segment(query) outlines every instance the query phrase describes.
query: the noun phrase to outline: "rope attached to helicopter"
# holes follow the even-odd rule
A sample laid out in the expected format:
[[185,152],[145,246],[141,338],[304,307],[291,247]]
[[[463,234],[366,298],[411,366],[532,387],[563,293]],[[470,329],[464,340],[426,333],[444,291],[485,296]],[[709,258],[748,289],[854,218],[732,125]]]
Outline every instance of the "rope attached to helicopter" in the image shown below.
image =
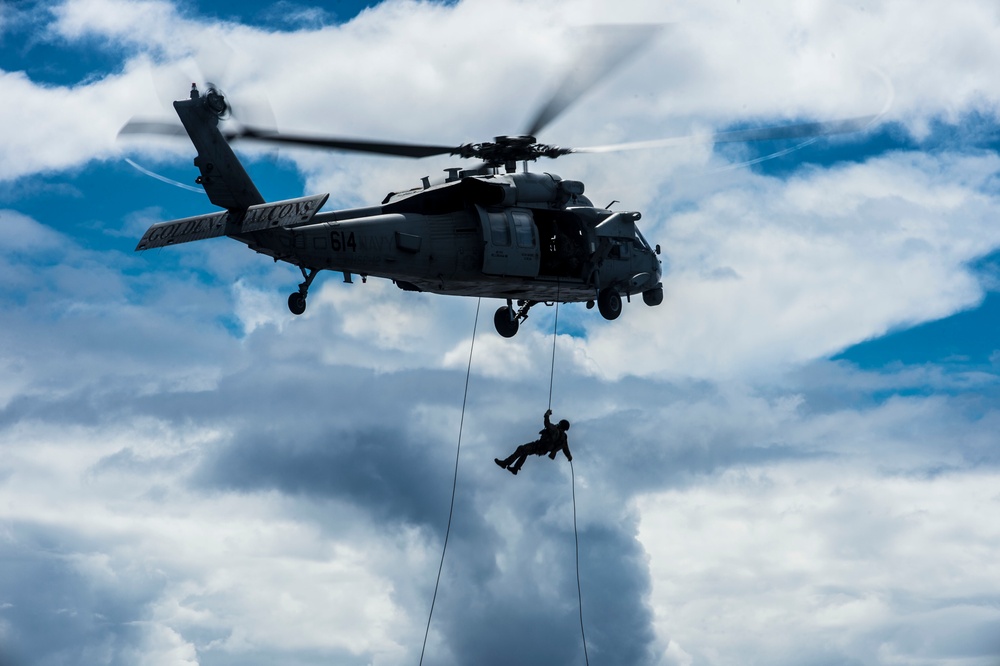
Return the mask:
[[[477,306],[467,368],[456,453],[449,513],[442,550],[419,660],[419,666],[422,666],[434,610],[438,593],[453,520],[455,504],[460,456],[472,363],[482,298],[477,300]],[[586,666],[590,666],[586,639],[582,603],[582,591],[579,560],[579,537],[577,521],[577,510],[575,486],[575,470],[570,459],[576,571],[580,628]],[[554,374],[558,325],[559,303],[557,298],[555,305],[555,312],[552,337],[548,406],[551,410],[554,381]]]
[[577,584],[578,598],[579,617],[581,636],[584,652],[586,666],[589,666],[589,658],[585,633],[582,603],[582,591],[580,574],[579,553],[579,537],[577,523],[577,511],[575,487],[575,473],[572,461],[569,461],[571,472],[572,502],[573,506],[573,520],[575,544],[576,580]]
[[556,346],[558,326],[559,304],[559,295],[560,285],[557,279],[557,298],[555,302],[555,314],[554,316],[552,348],[550,368],[550,377],[548,401],[547,409],[551,410],[553,389]]
[[437,596],[453,518],[457,485],[460,455],[468,392],[475,341],[482,298],[477,300],[477,306],[467,369],[456,454],[448,521],[438,570],[420,657],[419,665],[422,666],[432,618]]
[[[586,666],[589,666],[589,657],[586,639],[582,603],[582,590],[580,574],[579,551],[579,535],[577,521],[577,508],[575,486],[575,471],[572,460],[570,459],[573,519],[575,550],[575,560],[580,630]],[[554,377],[554,373],[558,327],[559,304],[558,291],[560,286],[557,281],[557,298],[555,304],[555,311],[553,327],[548,406],[551,411]]]

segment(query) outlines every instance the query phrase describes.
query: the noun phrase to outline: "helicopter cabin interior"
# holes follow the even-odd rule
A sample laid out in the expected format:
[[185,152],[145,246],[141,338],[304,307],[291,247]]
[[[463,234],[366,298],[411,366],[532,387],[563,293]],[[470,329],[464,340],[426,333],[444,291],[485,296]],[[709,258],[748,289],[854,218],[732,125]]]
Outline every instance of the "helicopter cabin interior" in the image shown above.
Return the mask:
[[593,248],[588,252],[584,223],[576,214],[567,211],[509,208],[485,208],[477,206],[483,224],[484,240],[484,274],[533,277],[542,276],[583,279],[586,261]]

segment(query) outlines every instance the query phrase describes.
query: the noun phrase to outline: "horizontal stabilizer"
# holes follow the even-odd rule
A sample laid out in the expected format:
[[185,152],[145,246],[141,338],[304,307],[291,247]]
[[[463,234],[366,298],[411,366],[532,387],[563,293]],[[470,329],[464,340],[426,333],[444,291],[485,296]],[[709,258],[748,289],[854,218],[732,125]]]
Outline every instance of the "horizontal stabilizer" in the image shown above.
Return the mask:
[[247,233],[279,227],[289,228],[308,224],[312,218],[325,203],[330,194],[323,194],[313,196],[251,206],[243,219],[241,233]]
[[149,227],[134,250],[138,251],[221,236],[225,235],[232,215],[227,211],[214,213],[159,223]]

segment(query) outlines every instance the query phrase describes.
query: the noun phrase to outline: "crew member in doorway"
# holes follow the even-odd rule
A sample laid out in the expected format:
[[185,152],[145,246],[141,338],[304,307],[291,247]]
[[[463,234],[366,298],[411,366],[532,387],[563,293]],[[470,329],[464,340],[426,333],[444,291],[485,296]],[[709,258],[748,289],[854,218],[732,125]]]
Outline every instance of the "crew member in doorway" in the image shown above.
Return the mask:
[[540,436],[538,440],[518,446],[514,452],[504,460],[498,458],[494,460],[497,465],[516,475],[529,455],[548,455],[551,459],[555,459],[557,452],[562,451],[568,460],[572,462],[572,456],[568,444],[568,439],[566,433],[570,427],[570,423],[564,419],[555,424],[549,420],[553,410],[549,409],[544,413],[544,428],[539,432]]

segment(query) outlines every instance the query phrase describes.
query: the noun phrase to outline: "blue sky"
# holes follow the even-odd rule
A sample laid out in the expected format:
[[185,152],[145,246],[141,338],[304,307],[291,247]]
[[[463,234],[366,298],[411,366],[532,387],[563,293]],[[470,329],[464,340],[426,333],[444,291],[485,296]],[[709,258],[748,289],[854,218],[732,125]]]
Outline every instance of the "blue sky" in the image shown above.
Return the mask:
[[[498,303],[474,300],[403,292],[382,280],[344,284],[339,275],[320,275],[304,316],[290,316],[284,302],[301,277],[225,238],[137,254],[132,251],[148,224],[212,211],[206,198],[141,174],[126,159],[184,184],[196,177],[187,141],[117,138],[117,130],[132,117],[171,119],[170,99],[184,97],[191,82],[217,78],[241,113],[292,130],[431,143],[460,143],[520,132],[551,86],[573,66],[575,26],[615,22],[668,24],[661,38],[544,129],[545,143],[590,146],[885,112],[878,125],[860,134],[824,139],[774,159],[747,165],[788,145],[701,145],[543,160],[532,167],[583,181],[592,200],[641,211],[643,235],[663,247],[665,300],[658,308],[630,302],[614,323],[577,304],[560,307],[553,391],[555,416],[571,419],[588,655],[596,665],[841,664],[994,665],[1000,653],[998,386],[1000,375],[1000,114],[1000,15],[989,3],[712,1],[599,3],[587,0],[337,3],[64,0],[0,4],[0,538],[0,664],[411,664],[418,661],[445,530],[470,347],[475,332],[455,517],[427,648],[428,664],[580,664],[585,658],[579,630],[570,471],[565,461],[532,460],[513,478],[491,461],[536,434],[548,399],[553,309],[537,308],[515,339],[501,339],[488,318]],[[241,146],[237,150],[266,199],[330,192],[329,208],[372,204],[454,164],[450,158],[411,160]]]

